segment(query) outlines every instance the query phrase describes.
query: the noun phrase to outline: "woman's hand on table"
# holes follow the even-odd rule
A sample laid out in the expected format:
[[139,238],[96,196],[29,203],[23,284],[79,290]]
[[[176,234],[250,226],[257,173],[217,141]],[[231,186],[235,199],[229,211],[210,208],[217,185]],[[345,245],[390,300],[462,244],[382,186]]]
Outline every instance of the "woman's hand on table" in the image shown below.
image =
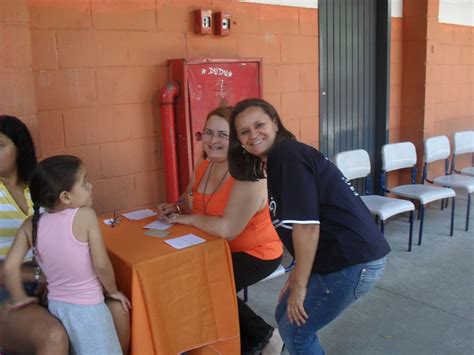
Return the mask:
[[157,218],[161,220],[165,220],[173,213],[174,213],[178,212],[176,206],[176,204],[164,203],[162,203],[158,205],[157,212]]
[[175,213],[172,213],[163,221],[169,224],[174,224],[179,223],[177,224],[193,225],[192,221],[193,215],[183,215]]

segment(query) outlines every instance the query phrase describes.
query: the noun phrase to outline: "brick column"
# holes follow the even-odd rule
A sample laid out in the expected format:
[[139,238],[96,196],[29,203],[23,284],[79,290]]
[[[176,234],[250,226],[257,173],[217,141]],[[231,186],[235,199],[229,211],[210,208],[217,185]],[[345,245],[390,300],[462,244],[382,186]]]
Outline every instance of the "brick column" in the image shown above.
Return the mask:
[[423,148],[425,104],[426,58],[427,11],[428,3],[438,1],[424,0],[416,0],[418,1],[405,0],[403,4],[403,44],[401,106],[400,141],[410,141],[414,143],[419,154],[418,161],[422,157],[421,153]]

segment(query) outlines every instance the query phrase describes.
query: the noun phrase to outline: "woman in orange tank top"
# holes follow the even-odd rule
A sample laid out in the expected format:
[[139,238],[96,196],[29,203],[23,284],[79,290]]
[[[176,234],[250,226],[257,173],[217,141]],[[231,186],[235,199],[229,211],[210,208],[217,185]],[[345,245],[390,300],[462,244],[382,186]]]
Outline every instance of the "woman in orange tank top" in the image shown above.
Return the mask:
[[[228,169],[227,154],[229,142],[229,122],[231,107],[219,107],[208,114],[205,127],[201,136],[203,147],[203,158],[197,165],[187,190],[180,198],[181,204],[159,204],[159,217],[170,223],[187,224],[228,240],[232,253],[234,276],[237,292],[267,277],[279,266],[283,251],[281,242],[271,222],[267,201],[267,189],[265,180],[254,182],[243,182],[234,180],[229,174]],[[237,297],[240,327],[241,349],[242,354],[252,354],[256,353],[269,354],[279,353],[283,344],[279,333],[254,312],[244,301]]]

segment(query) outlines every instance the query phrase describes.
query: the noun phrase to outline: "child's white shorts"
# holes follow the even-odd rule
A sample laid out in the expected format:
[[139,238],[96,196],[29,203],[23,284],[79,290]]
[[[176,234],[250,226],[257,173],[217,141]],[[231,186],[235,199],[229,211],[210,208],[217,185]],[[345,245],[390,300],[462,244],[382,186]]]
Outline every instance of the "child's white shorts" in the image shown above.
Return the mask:
[[101,303],[96,305],[81,305],[49,300],[48,305],[49,311],[60,320],[66,329],[70,342],[70,354],[84,355],[99,354],[122,354],[120,345],[111,313],[105,303]]

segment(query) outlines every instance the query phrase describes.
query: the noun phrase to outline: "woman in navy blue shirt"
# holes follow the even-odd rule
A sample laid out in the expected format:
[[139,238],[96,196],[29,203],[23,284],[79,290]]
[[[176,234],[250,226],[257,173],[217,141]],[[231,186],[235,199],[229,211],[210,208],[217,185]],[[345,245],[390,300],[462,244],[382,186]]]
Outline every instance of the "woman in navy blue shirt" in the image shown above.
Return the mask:
[[368,291],[382,275],[390,248],[374,222],[368,210],[354,189],[333,163],[312,147],[297,141],[292,133],[285,129],[277,112],[269,103],[259,99],[247,99],[236,105],[231,116],[229,159],[229,171],[236,180],[252,181],[267,178],[269,203],[274,225],[281,239],[296,261],[296,265],[280,294],[276,316],[282,338],[291,354],[324,354],[316,333],[336,317],[353,302]]

